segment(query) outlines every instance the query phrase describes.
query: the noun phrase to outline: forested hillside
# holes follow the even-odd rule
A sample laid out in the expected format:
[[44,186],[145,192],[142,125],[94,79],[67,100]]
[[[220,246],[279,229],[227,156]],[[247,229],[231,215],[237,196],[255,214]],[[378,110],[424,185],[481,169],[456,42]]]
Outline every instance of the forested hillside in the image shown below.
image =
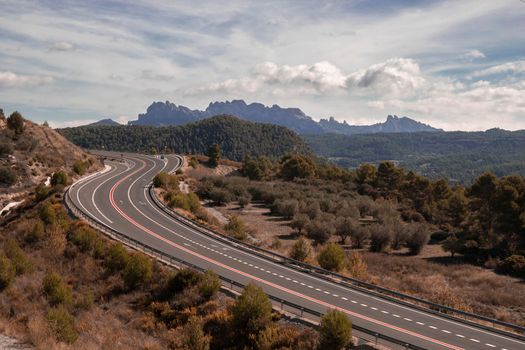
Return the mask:
[[350,136],[330,134],[305,136],[306,141],[314,152],[319,155],[330,159],[339,165],[346,167],[356,167],[363,162],[378,163],[384,160],[394,161],[404,168],[416,171],[421,174],[434,179],[445,178],[453,182],[468,184],[472,182],[474,178],[485,172],[491,172],[499,176],[515,174],[525,175],[525,131],[517,131],[513,132],[495,129],[484,132],[428,132],[391,134],[355,135]]
[[288,153],[308,153],[308,147],[302,139],[289,129],[276,125],[248,122],[232,116],[218,116],[208,119],[180,126],[155,127],[149,126],[88,126],[60,129],[59,132],[71,141],[79,146],[90,149],[104,149],[108,150],[138,152],[165,151],[187,154],[206,154],[211,145],[218,144],[224,157],[234,160],[241,160],[247,155],[256,157],[263,155],[274,157],[280,157]]

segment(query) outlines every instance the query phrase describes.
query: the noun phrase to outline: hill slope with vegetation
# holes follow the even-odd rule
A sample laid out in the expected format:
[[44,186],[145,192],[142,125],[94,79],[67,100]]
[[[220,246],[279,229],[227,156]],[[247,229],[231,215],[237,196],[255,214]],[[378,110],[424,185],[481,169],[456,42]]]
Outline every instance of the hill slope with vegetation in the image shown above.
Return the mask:
[[491,172],[498,176],[504,176],[514,174],[525,175],[525,131],[508,131],[497,129],[493,129],[485,132],[446,132],[390,133],[367,135],[354,135],[350,136],[330,134],[305,136],[305,140],[317,155],[328,158],[337,164],[346,167],[356,167],[365,162],[376,164],[385,160],[394,161],[403,167],[434,179],[443,178],[459,183],[468,184],[472,182],[474,178],[485,172]]
[[[64,187],[72,183],[71,177],[96,170],[96,160],[89,162],[92,158],[46,126],[39,126],[25,119],[18,113],[14,113],[8,118],[0,118],[3,153],[1,159],[15,163],[7,168],[15,174],[10,184],[2,184],[2,192],[13,190],[15,186],[24,190],[24,205],[8,216],[0,218],[0,331],[38,349],[229,349],[268,349],[287,348],[311,350],[325,348],[323,342],[334,329],[330,326],[319,332],[284,321],[278,321],[280,316],[273,312],[269,299],[258,286],[248,285],[240,296],[235,300],[219,292],[220,280],[211,270],[201,274],[191,269],[175,270],[109,239],[80,220],[74,220],[63,205]],[[37,156],[43,174],[53,173],[48,183],[42,182],[45,178],[34,176],[35,182],[19,183],[31,165],[22,162]],[[345,335],[337,347],[341,348],[351,342],[351,324],[347,320],[344,325]],[[342,316],[332,313],[322,319],[330,324],[330,318]],[[27,143],[30,147],[21,147]]]
[[308,153],[308,148],[304,141],[292,131],[286,128],[274,125],[249,122],[231,116],[218,116],[180,126],[155,127],[149,126],[84,126],[57,130],[72,142],[79,146],[90,149],[103,149],[117,151],[144,152],[172,152],[190,154],[206,154],[211,146],[215,144],[219,145],[224,156],[232,160],[241,160],[246,156],[256,156],[267,155],[273,157],[280,157],[288,153]]

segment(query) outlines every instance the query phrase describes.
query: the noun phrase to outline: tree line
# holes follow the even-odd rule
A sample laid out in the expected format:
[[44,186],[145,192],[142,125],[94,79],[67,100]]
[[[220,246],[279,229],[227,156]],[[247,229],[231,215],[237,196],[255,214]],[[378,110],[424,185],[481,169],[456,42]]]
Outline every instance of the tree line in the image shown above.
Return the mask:
[[240,161],[246,155],[257,157],[266,154],[278,158],[290,152],[308,153],[308,148],[302,139],[292,131],[280,126],[248,122],[232,116],[218,116],[211,118],[180,126],[155,127],[151,126],[85,126],[72,128],[58,129],[60,133],[76,145],[89,149],[102,149],[120,151],[156,153],[161,152],[172,152],[186,154],[206,154],[211,146],[215,144],[220,145],[222,155],[228,159]]

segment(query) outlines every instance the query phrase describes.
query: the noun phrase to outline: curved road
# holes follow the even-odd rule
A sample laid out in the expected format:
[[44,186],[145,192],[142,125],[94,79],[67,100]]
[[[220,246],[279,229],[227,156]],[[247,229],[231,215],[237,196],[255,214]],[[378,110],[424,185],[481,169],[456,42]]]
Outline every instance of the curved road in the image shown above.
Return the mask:
[[243,284],[253,281],[262,287],[268,294],[323,313],[330,308],[336,308],[346,312],[354,324],[428,349],[481,349],[486,350],[525,349],[525,342],[390,302],[374,296],[329,282],[251,254],[203,234],[169,216],[154,204],[147,193],[147,186],[159,171],[175,171],[180,165],[180,159],[175,156],[168,156],[163,159],[145,155],[127,154],[121,159],[121,153],[105,153],[117,160],[106,160],[106,170],[79,180],[69,190],[70,197],[76,206],[93,219],[145,244],[200,267],[214,270],[217,274]]

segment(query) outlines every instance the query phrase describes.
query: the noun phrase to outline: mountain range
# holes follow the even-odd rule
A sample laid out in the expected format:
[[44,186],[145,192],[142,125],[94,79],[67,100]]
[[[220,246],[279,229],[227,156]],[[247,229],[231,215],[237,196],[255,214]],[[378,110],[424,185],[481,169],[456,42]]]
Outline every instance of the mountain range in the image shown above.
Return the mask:
[[410,132],[431,131],[443,131],[406,117],[400,117],[389,115],[384,123],[379,123],[371,125],[351,125],[346,122],[340,122],[331,117],[327,119],[322,119],[318,122],[313,119],[298,108],[283,108],[277,105],[269,107],[259,103],[252,103],[248,104],[242,99],[222,102],[211,102],[205,110],[192,110],[187,107],[169,102],[154,102],[147,109],[146,113],[140,114],[137,120],[128,122],[129,125],[160,126],[180,125],[207,118],[217,115],[233,115],[248,121],[266,123],[284,126],[300,134],[314,134],[335,133],[348,135],[357,134]]

